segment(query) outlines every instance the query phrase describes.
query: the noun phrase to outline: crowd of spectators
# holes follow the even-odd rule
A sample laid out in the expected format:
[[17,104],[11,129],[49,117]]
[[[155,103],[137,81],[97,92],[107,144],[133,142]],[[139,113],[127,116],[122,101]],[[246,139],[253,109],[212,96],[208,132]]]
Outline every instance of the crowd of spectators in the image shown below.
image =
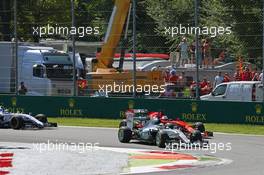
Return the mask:
[[[212,46],[210,41],[208,38],[204,38],[206,39],[202,39],[198,44],[200,53],[199,59],[200,57],[199,64],[202,67],[207,68],[212,67],[213,69],[215,65],[218,65],[222,63],[227,62],[230,60],[230,56],[227,49],[224,49],[220,52],[218,57],[214,58],[212,56],[211,49],[212,51]],[[190,44],[184,36],[181,41],[176,48],[176,50],[180,52],[180,59],[179,57],[180,66],[184,68],[185,64],[195,64],[195,50],[196,46],[195,41],[194,39]]]
[[263,78],[263,74],[258,72],[259,71],[255,70],[252,71],[248,68],[250,67],[245,67],[243,71],[242,71],[238,69],[236,71],[233,77],[233,81],[262,81]]
[[[174,68],[170,69],[166,69],[163,76],[166,86],[166,91],[160,95],[162,96],[160,97],[179,97],[190,98],[195,97],[197,83],[194,81],[189,77],[185,76],[185,72],[180,72],[180,74],[176,74],[176,70],[177,69]],[[225,82],[236,81],[262,81],[263,75],[263,74],[257,71],[252,71],[246,66],[243,70],[239,69],[237,69],[233,76],[228,73],[223,74],[219,71],[215,77],[213,82],[210,82],[205,76],[199,83],[198,90],[199,88],[199,95],[204,95],[208,94],[218,85]]]
[[161,94],[161,97],[174,97],[183,96],[183,94],[182,94],[188,83],[187,78],[186,80],[185,72],[181,72],[181,74],[179,75],[176,74],[176,70],[173,68],[171,69],[166,69],[163,76],[164,77],[164,81],[166,85],[166,89],[164,93]]

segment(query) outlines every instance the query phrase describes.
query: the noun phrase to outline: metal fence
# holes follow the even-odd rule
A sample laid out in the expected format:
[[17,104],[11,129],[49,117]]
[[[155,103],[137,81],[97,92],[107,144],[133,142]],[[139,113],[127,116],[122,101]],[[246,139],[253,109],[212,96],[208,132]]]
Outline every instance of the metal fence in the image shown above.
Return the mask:
[[[167,54],[168,58],[164,59],[151,56],[137,58],[137,66],[138,72],[152,72],[159,71],[159,79],[153,79],[154,73],[141,75],[133,74],[133,54],[125,58],[124,67],[129,69],[130,74],[126,76],[126,80],[118,79],[114,73],[111,80],[105,79],[106,74],[100,74],[104,78],[100,80],[94,80],[94,75],[86,74],[93,71],[92,66],[104,43],[111,15],[115,4],[108,0],[99,1],[95,0],[57,0],[53,1],[33,0],[26,0],[16,1],[2,0],[0,4],[0,73],[0,93],[19,93],[22,81],[28,90],[27,95],[57,95],[104,96],[110,95],[119,96],[130,96],[134,93],[113,93],[102,94],[98,91],[99,85],[112,84],[114,80],[118,85],[127,84],[134,85],[133,77],[139,85],[165,85],[165,90],[158,93],[145,93],[145,97],[154,97],[193,98],[197,93],[193,91],[193,85],[197,84],[196,75],[196,64],[199,64],[199,85],[205,78],[208,82],[208,93],[214,86],[214,78],[220,70],[223,76],[226,72],[232,81],[236,79],[232,76],[237,72],[243,73],[245,65],[249,68],[252,73],[251,79],[260,74],[262,69],[263,21],[263,1],[245,2],[225,0],[220,1],[188,0],[184,1],[166,0],[144,0],[130,1],[136,4],[135,15],[131,7],[130,19],[126,21],[128,28],[124,27],[120,41],[116,48],[116,53],[120,53],[124,48],[126,53],[132,53]],[[170,72],[173,82],[166,80],[166,71]],[[61,52],[49,51],[53,49],[46,47],[51,47],[69,54],[64,56]],[[119,67],[119,60],[115,57],[114,66]],[[199,36],[199,41],[194,40],[197,32]],[[199,21],[195,27],[195,19],[196,15]],[[202,86],[197,86],[201,96]],[[39,56],[43,57],[36,60],[32,59]],[[78,54],[73,60],[73,53]],[[132,23],[134,14],[136,22]],[[181,78],[184,71],[186,76]],[[134,34],[133,27],[137,27]],[[197,52],[195,46],[199,46]],[[110,45],[108,49],[113,49]],[[136,95],[141,96],[140,92]],[[198,13],[194,14],[196,9]]]

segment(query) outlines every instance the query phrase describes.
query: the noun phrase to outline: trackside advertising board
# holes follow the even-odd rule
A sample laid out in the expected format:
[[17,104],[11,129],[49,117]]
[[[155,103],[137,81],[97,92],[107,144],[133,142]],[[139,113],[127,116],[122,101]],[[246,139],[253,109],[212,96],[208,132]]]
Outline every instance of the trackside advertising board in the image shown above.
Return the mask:
[[185,100],[153,99],[146,99],[138,98],[140,99],[126,98],[98,98],[76,97],[69,97],[27,96],[0,95],[0,104],[7,108],[12,112],[17,112],[17,111],[35,114],[40,113],[46,114],[47,116],[54,117],[76,117],[99,118],[104,118],[119,119],[124,117],[125,111],[129,108],[147,109],[150,111],[161,111],[168,115],[169,118],[179,118],[183,120],[192,122],[197,121],[212,123],[228,123],[251,124],[264,124],[264,107],[263,103],[247,102],[227,102],[207,101]]

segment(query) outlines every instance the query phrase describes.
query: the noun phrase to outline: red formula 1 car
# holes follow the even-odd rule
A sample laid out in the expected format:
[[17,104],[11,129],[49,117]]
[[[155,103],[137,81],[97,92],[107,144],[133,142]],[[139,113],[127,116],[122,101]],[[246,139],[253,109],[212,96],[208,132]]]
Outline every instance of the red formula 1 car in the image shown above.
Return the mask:
[[178,119],[174,120],[170,119],[165,115],[161,112],[149,112],[145,109],[131,109],[126,111],[126,117],[119,125],[118,137],[120,142],[127,143],[131,140],[139,140],[144,142],[153,143],[160,147],[164,147],[169,144],[174,143],[183,143],[188,144],[197,143],[201,144],[202,143],[207,143],[206,139],[214,135],[212,134],[214,133],[206,131],[203,123],[197,122],[193,125],[191,125],[186,122],[182,121]]

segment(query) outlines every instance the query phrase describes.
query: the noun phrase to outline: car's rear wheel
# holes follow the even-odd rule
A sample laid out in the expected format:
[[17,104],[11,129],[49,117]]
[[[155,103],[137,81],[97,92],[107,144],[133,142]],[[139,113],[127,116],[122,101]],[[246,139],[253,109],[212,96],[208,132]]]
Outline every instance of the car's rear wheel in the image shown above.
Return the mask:
[[43,123],[47,123],[48,122],[47,117],[43,114],[37,114],[35,117],[35,118]]
[[169,139],[169,135],[168,137],[167,133],[162,132],[158,132],[156,135],[156,145],[161,148],[165,148],[166,147],[166,143],[167,143]]
[[19,129],[23,128],[24,124],[23,119],[21,117],[17,117],[16,116],[12,117],[12,118],[10,122],[10,125],[12,129]]
[[132,136],[132,132],[130,128],[126,127],[123,127],[119,128],[118,134],[118,138],[120,142],[125,143],[127,143],[131,140]]
[[202,141],[202,135],[200,131],[199,130],[195,130],[191,135],[190,138],[190,140],[193,144],[193,142]]

